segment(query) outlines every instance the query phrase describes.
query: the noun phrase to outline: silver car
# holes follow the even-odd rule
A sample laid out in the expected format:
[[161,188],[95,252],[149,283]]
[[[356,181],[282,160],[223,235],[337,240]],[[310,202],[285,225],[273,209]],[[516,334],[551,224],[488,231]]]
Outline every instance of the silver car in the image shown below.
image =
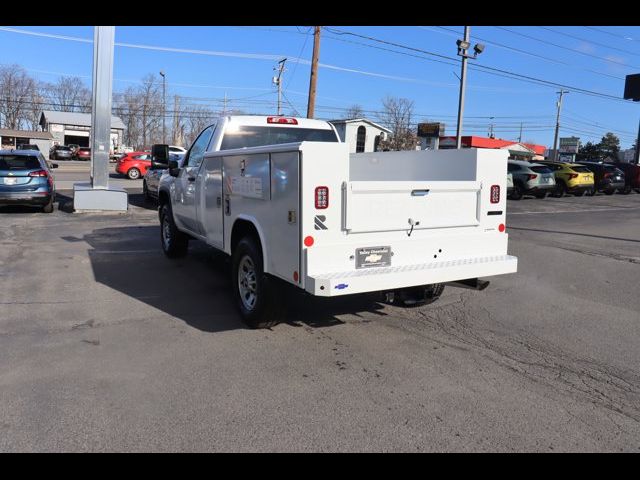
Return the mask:
[[[151,166],[147,171],[143,179],[143,192],[145,201],[157,200],[160,179],[163,174],[167,172],[167,169],[153,169]],[[181,167],[185,157],[185,153],[169,153],[169,160],[177,160],[179,167]]]
[[553,171],[546,166],[538,163],[516,160],[508,160],[508,172],[512,174],[513,178],[513,190],[510,198],[514,200],[519,200],[525,195],[532,195],[538,198],[544,198],[555,189],[555,176]]

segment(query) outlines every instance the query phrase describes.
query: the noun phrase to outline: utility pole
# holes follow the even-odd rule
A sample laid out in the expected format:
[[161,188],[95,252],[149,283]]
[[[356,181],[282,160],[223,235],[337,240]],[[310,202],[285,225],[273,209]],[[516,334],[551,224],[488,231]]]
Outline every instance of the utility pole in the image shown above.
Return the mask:
[[278,92],[277,111],[277,115],[281,115],[281,106],[282,84],[282,75],[284,71],[285,63],[287,59],[285,58],[279,61],[279,66],[273,70],[278,70],[278,75],[275,77],[273,77],[273,83],[277,86]]
[[522,136],[523,122],[521,122],[520,125],[520,131],[519,138],[518,142],[521,143],[522,141]]
[[[489,137],[491,139],[495,138],[494,131],[493,132],[494,126],[493,121],[491,124],[490,122]],[[494,117],[490,117],[490,120],[493,120]]]
[[314,39],[312,63],[311,68],[309,92],[308,101],[307,118],[314,118],[315,112],[316,84],[317,86],[317,73],[320,43],[320,38],[321,26],[314,26]]
[[181,140],[177,137],[179,136],[178,131],[178,123],[179,99],[179,95],[174,95],[174,101],[173,128],[172,143],[175,145],[181,145]]
[[557,148],[559,132],[560,123],[560,117],[562,102],[563,97],[564,93],[569,93],[569,91],[561,90],[560,92],[556,92],[559,94],[559,99],[557,102],[557,117],[555,130],[554,141],[553,152],[554,150],[553,159],[554,161],[558,161],[558,152]]
[[162,77],[163,81],[163,105],[162,128],[162,143],[166,145],[166,130],[165,126],[166,112],[166,83],[165,72],[161,70],[160,72],[159,72]]
[[223,116],[226,115],[227,103],[227,92],[225,91],[223,103],[223,113],[222,111]]
[[640,122],[639,120],[638,135],[636,141],[635,149],[634,154],[634,162],[635,164],[639,164],[640,154]]
[[457,150],[461,148],[462,125],[463,121],[465,91],[466,87],[466,81],[467,63],[468,59],[476,59],[479,54],[483,52],[485,48],[483,44],[477,44],[473,47],[474,51],[474,55],[470,55],[466,52],[470,47],[470,26],[464,26],[464,40],[457,40],[458,51],[458,55],[462,57],[462,61],[460,81],[460,88],[458,114],[457,123],[456,146]]

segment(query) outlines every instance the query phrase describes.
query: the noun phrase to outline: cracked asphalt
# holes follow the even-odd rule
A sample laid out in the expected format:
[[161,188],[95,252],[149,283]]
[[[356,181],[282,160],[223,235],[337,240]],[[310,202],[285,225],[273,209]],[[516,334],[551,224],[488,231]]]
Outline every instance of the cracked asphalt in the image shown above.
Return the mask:
[[330,300],[293,296],[288,321],[270,330],[246,330],[231,304],[227,261],[195,241],[187,258],[171,262],[161,254],[156,212],[142,203],[139,194],[129,197],[133,205],[127,215],[68,214],[65,207],[70,198],[61,192],[61,209],[47,215],[20,208],[0,209],[0,451],[623,451],[640,452],[640,194],[509,201],[507,227],[510,238],[510,253],[519,257],[519,273],[491,278],[491,286],[482,292],[448,287],[437,303],[408,310],[375,302],[369,295]]

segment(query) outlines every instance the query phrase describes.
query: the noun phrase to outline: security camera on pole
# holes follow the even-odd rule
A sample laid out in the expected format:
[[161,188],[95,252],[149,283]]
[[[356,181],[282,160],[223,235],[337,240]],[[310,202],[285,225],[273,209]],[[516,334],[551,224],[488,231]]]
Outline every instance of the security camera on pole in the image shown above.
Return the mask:
[[470,26],[464,26],[464,40],[457,40],[458,52],[457,54],[462,57],[462,63],[460,81],[460,88],[459,103],[457,123],[456,146],[457,150],[461,148],[462,125],[464,108],[464,102],[466,83],[467,59],[476,59],[478,55],[484,51],[485,47],[483,44],[477,44],[473,47],[474,53],[473,55],[469,55],[467,51],[470,47]]
[[[635,102],[640,101],[640,74],[635,74],[631,75],[627,75],[625,82],[624,99],[630,99]],[[633,163],[639,164],[640,156],[640,123],[639,121],[638,135],[636,141],[636,147],[634,152],[634,156]]]

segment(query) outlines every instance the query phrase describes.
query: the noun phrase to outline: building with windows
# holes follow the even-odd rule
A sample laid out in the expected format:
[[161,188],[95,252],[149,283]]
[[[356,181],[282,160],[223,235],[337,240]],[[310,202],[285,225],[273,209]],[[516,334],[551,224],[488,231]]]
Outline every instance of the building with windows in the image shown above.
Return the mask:
[[371,152],[377,151],[379,142],[392,133],[390,130],[367,119],[363,118],[351,119],[331,120],[330,123],[333,124],[337,131],[341,141],[348,144],[350,153]]
[[[44,110],[41,115],[39,124],[44,132],[49,132],[53,138],[53,144],[62,145],[66,145],[75,144],[81,147],[90,147],[91,113],[68,112]],[[116,151],[122,144],[125,126],[121,119],[116,116],[112,116],[111,120],[110,151]]]
[[[461,148],[476,148],[505,149],[509,151],[509,159],[518,160],[544,160],[546,146],[487,137],[475,136],[461,136]],[[439,149],[445,149],[456,148],[456,136],[444,136],[440,138]]]
[[0,129],[0,143],[1,149],[14,149],[22,145],[37,145],[39,149],[46,157],[48,154],[52,143],[53,137],[50,132],[42,132],[18,130],[6,129]]

